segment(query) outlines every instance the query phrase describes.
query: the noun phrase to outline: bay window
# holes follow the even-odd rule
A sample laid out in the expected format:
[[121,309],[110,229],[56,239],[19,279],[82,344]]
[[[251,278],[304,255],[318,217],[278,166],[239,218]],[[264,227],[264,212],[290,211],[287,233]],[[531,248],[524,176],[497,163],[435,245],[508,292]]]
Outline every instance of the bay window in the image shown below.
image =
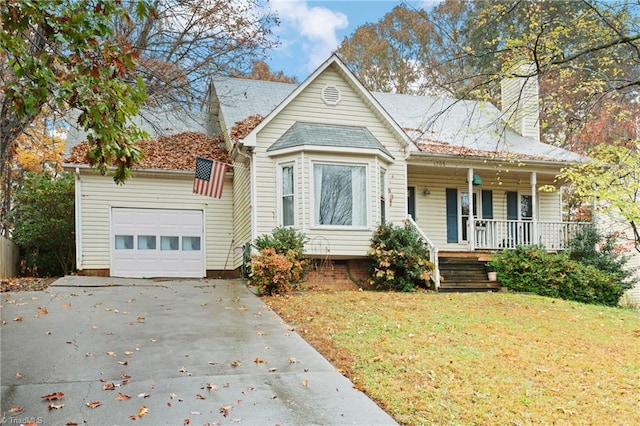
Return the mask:
[[363,227],[367,225],[367,198],[366,167],[357,165],[317,164],[313,164],[313,181],[314,225]]

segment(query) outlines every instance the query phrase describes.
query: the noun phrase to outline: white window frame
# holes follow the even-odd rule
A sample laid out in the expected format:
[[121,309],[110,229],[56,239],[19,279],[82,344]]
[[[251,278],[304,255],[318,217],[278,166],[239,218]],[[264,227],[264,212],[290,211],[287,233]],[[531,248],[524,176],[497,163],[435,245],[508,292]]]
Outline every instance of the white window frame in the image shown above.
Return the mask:
[[381,186],[379,189],[378,199],[384,202],[384,218],[382,213],[383,204],[382,202],[378,202],[380,211],[378,216],[380,224],[388,222],[389,205],[388,188],[388,180],[387,171],[384,167],[378,166],[379,178],[379,185]]
[[[297,172],[294,161],[287,161],[289,162],[277,163],[277,200],[278,222],[278,226],[289,226],[294,227],[297,223],[297,199],[296,192]],[[284,225],[284,208],[283,199],[285,195],[283,192],[283,168],[292,167],[293,183],[292,187],[293,191],[292,195],[293,197],[293,224],[288,225]]]
[[[355,230],[367,230],[371,221],[370,196],[371,192],[370,171],[370,164],[367,162],[346,162],[317,160],[310,161],[310,167],[309,171],[310,177],[309,202],[310,208],[310,228],[315,229]],[[365,222],[363,225],[325,225],[316,223],[315,198],[315,165],[343,166],[352,167],[360,167],[364,168],[365,194],[365,199],[364,204],[365,214],[364,218]]]

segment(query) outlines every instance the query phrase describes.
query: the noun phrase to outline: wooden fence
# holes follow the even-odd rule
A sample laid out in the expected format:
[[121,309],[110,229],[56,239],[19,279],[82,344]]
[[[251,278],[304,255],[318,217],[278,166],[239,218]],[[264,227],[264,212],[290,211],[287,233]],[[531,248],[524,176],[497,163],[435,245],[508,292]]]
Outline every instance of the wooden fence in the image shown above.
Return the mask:
[[14,277],[18,275],[18,267],[19,251],[17,245],[3,236],[0,236],[0,278],[10,277]]

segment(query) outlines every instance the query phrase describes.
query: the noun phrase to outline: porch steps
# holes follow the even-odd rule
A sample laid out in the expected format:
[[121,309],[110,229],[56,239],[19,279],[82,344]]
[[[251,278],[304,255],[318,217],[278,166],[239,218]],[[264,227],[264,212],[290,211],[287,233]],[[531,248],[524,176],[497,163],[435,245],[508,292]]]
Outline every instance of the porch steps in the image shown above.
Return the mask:
[[439,292],[463,292],[486,291],[501,291],[501,286],[497,281],[488,281],[485,265],[486,260],[480,260],[480,256],[476,254],[472,256],[466,254],[462,256],[453,255],[443,256],[439,256],[439,264],[441,279]]

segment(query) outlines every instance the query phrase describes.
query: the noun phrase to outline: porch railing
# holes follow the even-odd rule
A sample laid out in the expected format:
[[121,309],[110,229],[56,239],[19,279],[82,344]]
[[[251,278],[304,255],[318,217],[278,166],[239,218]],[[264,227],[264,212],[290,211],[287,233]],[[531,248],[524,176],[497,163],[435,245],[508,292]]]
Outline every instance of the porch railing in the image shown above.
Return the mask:
[[438,249],[433,243],[420,228],[416,222],[409,216],[404,220],[408,223],[414,228],[422,240],[429,251],[430,256],[430,260],[433,264],[434,268],[432,272],[432,276],[435,286],[436,291],[440,286],[440,277],[438,255]]
[[586,222],[539,222],[535,223],[530,220],[504,220],[480,219],[475,221],[475,249],[491,249],[496,250],[508,248],[514,248],[521,245],[542,245],[548,250],[566,250],[569,246],[569,242],[585,227],[593,225]]

